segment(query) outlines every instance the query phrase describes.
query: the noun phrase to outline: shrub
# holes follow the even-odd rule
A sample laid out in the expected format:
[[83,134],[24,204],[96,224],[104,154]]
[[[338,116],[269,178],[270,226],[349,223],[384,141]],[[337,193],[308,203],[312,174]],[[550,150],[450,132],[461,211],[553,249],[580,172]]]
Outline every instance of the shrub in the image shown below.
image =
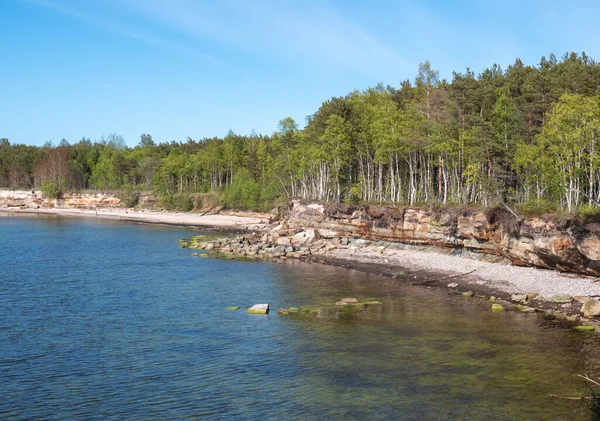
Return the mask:
[[121,200],[122,206],[126,208],[131,208],[137,205],[139,201],[139,193],[134,191],[132,185],[125,185],[118,195]]
[[41,183],[41,190],[44,197],[57,199],[61,197],[63,192],[62,191],[57,182],[47,182],[45,181]]
[[177,193],[172,195],[170,194],[164,195],[159,197],[159,205],[165,209],[171,211],[188,212],[193,210],[195,205],[194,201],[195,197],[187,193]]

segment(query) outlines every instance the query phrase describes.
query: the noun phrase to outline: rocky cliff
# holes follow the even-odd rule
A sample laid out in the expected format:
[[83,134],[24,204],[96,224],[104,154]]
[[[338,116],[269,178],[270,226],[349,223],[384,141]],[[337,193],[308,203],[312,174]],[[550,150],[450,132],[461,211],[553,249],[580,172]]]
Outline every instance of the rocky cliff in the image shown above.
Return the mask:
[[600,215],[559,219],[553,215],[525,218],[515,216],[508,211],[500,208],[477,210],[465,208],[421,208],[342,204],[316,204],[296,200],[289,203],[287,215],[289,225],[307,228],[318,228],[322,237],[352,237],[454,249],[458,252],[463,250],[506,258],[516,265],[538,267],[590,275],[600,276]]
[[0,190],[0,207],[8,208],[12,207],[30,209],[54,207],[63,208],[91,208],[114,207],[121,205],[121,200],[115,195],[100,193],[65,193],[60,199],[44,198],[41,191],[4,190]]

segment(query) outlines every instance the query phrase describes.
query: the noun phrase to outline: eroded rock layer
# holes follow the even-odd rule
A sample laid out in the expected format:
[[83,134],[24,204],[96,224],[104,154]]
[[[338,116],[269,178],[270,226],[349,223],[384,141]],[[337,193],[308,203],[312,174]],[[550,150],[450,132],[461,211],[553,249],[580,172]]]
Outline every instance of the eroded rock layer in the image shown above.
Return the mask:
[[600,276],[600,215],[561,219],[551,215],[526,218],[518,217],[503,209],[476,210],[465,208],[420,208],[342,204],[323,205],[296,200],[289,203],[287,215],[289,226],[317,229],[321,238],[334,238],[359,237],[365,239],[458,249],[506,258],[516,265],[538,267],[591,275]]

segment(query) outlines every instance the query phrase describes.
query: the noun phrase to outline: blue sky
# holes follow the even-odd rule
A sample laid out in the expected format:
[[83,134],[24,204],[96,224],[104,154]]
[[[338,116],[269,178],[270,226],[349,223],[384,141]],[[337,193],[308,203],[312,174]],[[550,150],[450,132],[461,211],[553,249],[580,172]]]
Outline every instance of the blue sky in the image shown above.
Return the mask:
[[504,68],[519,57],[527,64],[537,64],[541,56],[553,52],[559,57],[566,51],[584,51],[600,61],[600,34],[596,29],[600,11],[600,2],[589,0],[567,1],[410,1],[307,0],[301,1],[195,0],[0,0],[0,137],[7,137],[11,142],[40,145],[48,141],[59,142],[63,137],[73,143],[85,136],[93,140],[114,132],[121,134],[131,146],[138,144],[140,133],[150,133],[157,142],[226,135],[229,129],[241,134],[274,132],[280,119],[291,116],[302,126],[306,116],[315,112],[324,100],[381,83],[398,86],[401,80],[414,79],[418,64],[428,59],[444,78],[451,78],[452,70],[463,71],[468,67],[478,72],[497,62]]

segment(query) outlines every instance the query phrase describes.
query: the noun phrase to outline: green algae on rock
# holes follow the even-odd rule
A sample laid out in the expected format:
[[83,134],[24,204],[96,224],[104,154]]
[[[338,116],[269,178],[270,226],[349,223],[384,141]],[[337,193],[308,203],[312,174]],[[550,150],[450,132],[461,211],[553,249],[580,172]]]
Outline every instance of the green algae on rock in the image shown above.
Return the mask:
[[556,294],[552,296],[552,301],[556,303],[570,303],[573,301],[573,297],[571,295],[567,294]]
[[595,327],[594,326],[586,325],[580,325],[575,327],[575,329],[579,331],[588,331],[590,332],[595,331]]

